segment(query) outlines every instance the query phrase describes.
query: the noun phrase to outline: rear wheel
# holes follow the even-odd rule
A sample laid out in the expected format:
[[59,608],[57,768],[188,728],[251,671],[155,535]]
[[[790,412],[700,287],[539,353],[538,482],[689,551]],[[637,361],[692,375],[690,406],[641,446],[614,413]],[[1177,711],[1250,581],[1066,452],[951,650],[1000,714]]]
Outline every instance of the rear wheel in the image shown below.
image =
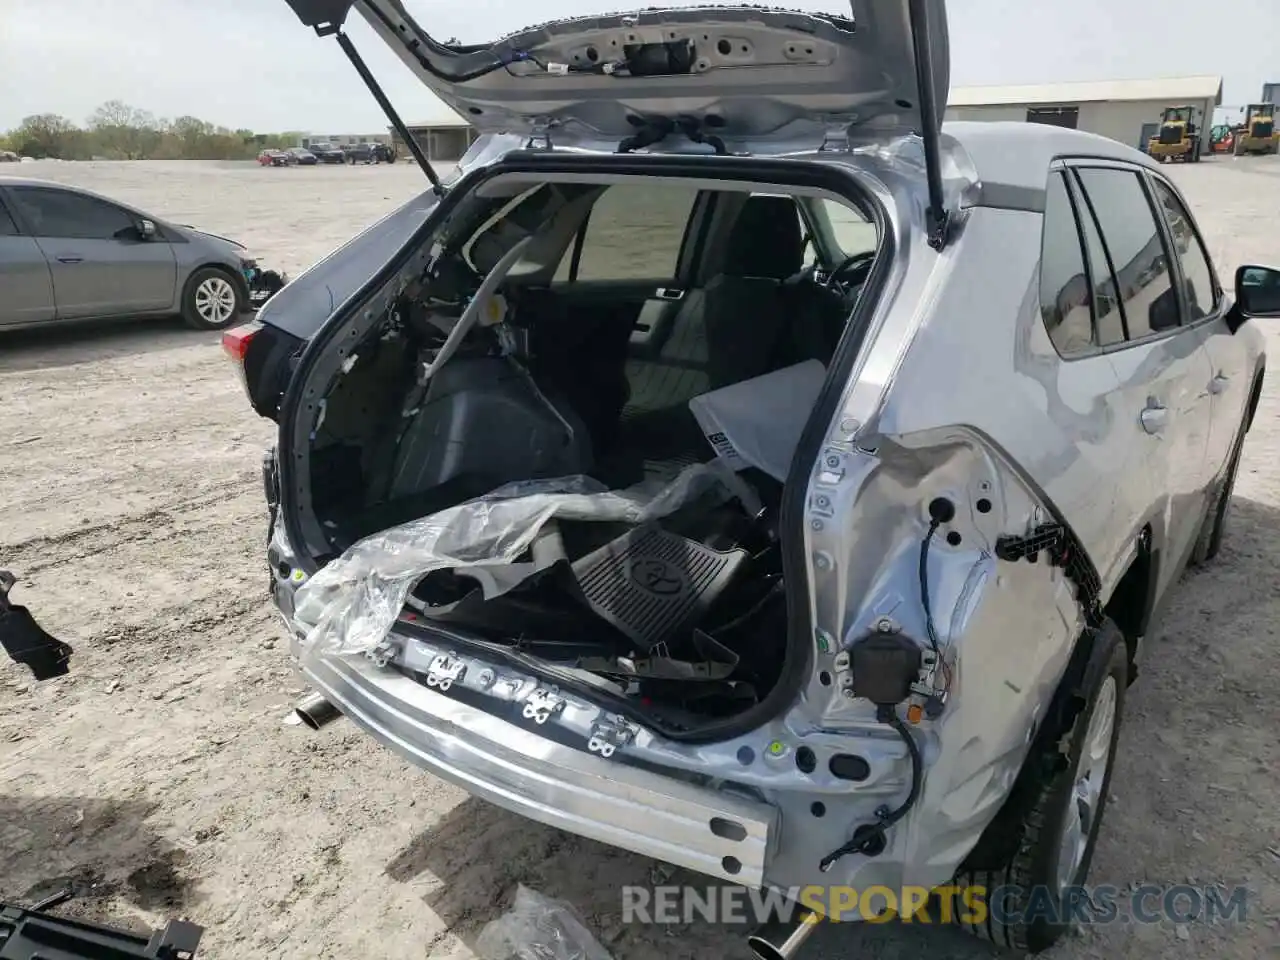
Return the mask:
[[[1093,634],[1089,658],[1068,702],[1074,711],[1064,734],[1033,749],[1011,797],[986,833],[955,882],[958,890],[952,913],[970,933],[1009,948],[1035,953],[1046,950],[1064,935],[1086,905],[1082,891],[1096,843],[1109,790],[1129,674],[1129,659],[1125,640],[1116,624],[1107,619]],[[988,909],[980,918],[962,891],[981,886]]]
[[222,329],[234,323],[245,308],[245,299],[240,287],[229,274],[217,268],[205,267],[193,272],[184,289],[182,304],[182,316],[189,326],[204,330]]

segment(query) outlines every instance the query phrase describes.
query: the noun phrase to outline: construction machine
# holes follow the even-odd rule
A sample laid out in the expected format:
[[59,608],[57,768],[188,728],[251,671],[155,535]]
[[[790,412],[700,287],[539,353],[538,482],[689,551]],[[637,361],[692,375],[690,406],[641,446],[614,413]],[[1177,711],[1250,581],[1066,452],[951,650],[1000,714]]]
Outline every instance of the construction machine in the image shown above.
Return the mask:
[[1163,112],[1159,128],[1148,144],[1148,153],[1162,163],[1169,160],[1189,162],[1198,162],[1201,154],[1201,134],[1197,108],[1190,105],[1167,107]]
[[1249,104],[1245,110],[1244,122],[1234,131],[1233,152],[1236,157],[1248,154],[1280,154],[1280,135],[1275,126],[1275,105],[1269,103]]
[[1229,153],[1233,152],[1234,136],[1233,128],[1227,124],[1220,124],[1212,127],[1210,133],[1210,153]]

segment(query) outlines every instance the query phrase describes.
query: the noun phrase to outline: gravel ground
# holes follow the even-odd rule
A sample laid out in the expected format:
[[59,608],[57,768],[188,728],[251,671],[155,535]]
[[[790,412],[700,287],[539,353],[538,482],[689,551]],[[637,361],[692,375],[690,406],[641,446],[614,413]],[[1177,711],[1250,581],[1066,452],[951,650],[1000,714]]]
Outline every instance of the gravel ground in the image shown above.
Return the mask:
[[[208,927],[202,957],[467,957],[476,931],[506,906],[518,882],[572,902],[619,960],[693,956],[746,957],[740,931],[703,925],[623,928],[618,887],[650,881],[652,862],[524,821],[411,768],[343,722],[314,735],[282,722],[300,689],[286,662],[278,624],[265,596],[264,517],[257,463],[272,426],[253,417],[214,336],[150,323],[0,335],[0,485],[0,564],[22,577],[15,597],[76,649],[71,676],[36,686],[16,665],[0,666],[0,897],[32,899],[70,877],[78,894],[66,912],[131,925],[185,914]],[[1280,615],[1280,401],[1273,375],[1247,445],[1223,553],[1212,569],[1187,576],[1150,655],[1150,669],[1129,700],[1112,797],[1090,879],[1096,883],[1246,883],[1253,892],[1245,925],[1114,927],[1077,935],[1054,951],[1054,958],[1275,957],[1280,937],[1280,725],[1277,620]],[[8,171],[87,185],[163,216],[244,240],[270,265],[298,271],[424,187],[414,166],[270,170],[244,164],[150,163],[38,163]],[[1274,208],[1280,162],[1262,158],[1175,168],[1226,277],[1241,261],[1280,263]],[[993,953],[953,931],[892,926],[825,928],[813,939],[811,958],[977,958]],[[1280,326],[1269,326],[1271,354],[1280,357]]]

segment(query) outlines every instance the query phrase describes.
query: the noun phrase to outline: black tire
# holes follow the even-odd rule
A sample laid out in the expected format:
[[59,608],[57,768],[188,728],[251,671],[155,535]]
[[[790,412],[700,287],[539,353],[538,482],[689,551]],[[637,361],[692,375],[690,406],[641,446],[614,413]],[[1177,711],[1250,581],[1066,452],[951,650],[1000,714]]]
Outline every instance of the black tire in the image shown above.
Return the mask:
[[1220,480],[1211,500],[1190,558],[1191,566],[1201,566],[1213,560],[1219,553],[1225,532],[1230,502],[1232,497],[1247,424],[1242,422],[1236,438],[1224,477]]
[[[984,888],[988,908],[980,923],[966,922],[977,917],[958,893],[950,914],[971,934],[1010,949],[1039,954],[1057,942],[1069,929],[1081,901],[1063,897],[1060,864],[1064,836],[1071,819],[1088,808],[1075,794],[1081,757],[1094,732],[1102,740],[1103,731],[1092,727],[1104,690],[1109,690],[1106,700],[1114,705],[1108,748],[1094,806],[1082,828],[1083,849],[1073,873],[1065,879],[1068,886],[1079,888],[1086,880],[1105,808],[1115,759],[1130,668],[1126,641],[1116,624],[1108,619],[1092,633],[1087,662],[1064,680],[1069,695],[1060,698],[1066,712],[1059,715],[1060,736],[1040,736],[1006,804],[958,874],[955,884],[962,891],[976,887]],[[997,902],[1003,907],[999,915],[990,907]],[[1046,893],[1053,909],[1043,909]]]
[[193,328],[204,330],[215,330],[224,329],[235,324],[248,306],[243,284],[228,271],[215,267],[202,267],[193,272],[183,290],[181,307],[183,320]]

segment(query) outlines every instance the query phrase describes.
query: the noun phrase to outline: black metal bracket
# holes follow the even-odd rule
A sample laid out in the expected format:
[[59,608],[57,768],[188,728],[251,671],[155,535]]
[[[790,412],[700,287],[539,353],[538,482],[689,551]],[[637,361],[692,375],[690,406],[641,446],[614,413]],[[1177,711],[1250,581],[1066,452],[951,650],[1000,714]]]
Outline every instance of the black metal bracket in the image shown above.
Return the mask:
[[[431,183],[435,193],[442,196],[445,191],[443,185],[422,148],[405,124],[370,71],[347,34],[341,30],[339,25],[330,32],[335,36],[339,46],[355,68],[393,127]],[[321,29],[318,25],[315,30],[322,36]]]
[[183,920],[169,920],[163,928],[147,936],[108,926],[46,914],[41,910],[0,902],[0,960],[36,960],[40,958],[84,958],[88,960],[111,958],[146,960],[193,960],[204,931],[201,926]]

